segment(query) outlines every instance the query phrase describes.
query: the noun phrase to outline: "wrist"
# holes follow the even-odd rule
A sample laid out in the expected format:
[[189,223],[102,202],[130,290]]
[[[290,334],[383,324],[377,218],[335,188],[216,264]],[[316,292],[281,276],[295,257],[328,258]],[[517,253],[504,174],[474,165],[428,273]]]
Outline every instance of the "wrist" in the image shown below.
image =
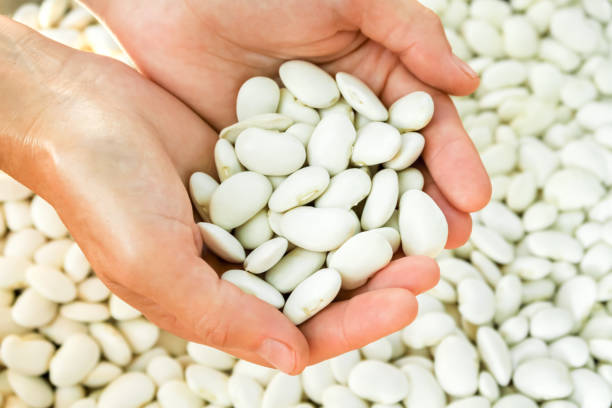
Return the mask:
[[39,176],[38,164],[45,143],[37,137],[42,133],[44,112],[53,105],[52,78],[60,71],[64,61],[62,52],[48,46],[49,42],[32,30],[5,17],[0,16],[0,96],[0,168],[30,188],[34,188]]

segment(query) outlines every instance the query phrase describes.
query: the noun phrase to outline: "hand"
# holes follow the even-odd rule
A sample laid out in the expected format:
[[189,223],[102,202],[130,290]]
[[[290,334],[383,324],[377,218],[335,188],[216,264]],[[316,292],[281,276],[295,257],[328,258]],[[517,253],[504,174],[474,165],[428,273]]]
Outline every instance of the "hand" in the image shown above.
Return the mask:
[[438,279],[438,268],[430,258],[418,257],[399,259],[381,271],[363,288],[342,294],[342,298],[298,329],[280,311],[218,278],[217,273],[228,269],[228,265],[210,264],[201,259],[202,242],[194,220],[185,182],[194,170],[213,172],[211,149],[218,136],[197,115],[168,93],[123,64],[110,59],[72,50],[51,41],[20,25],[0,17],[0,54],[7,53],[10,70],[1,72],[0,88],[5,96],[0,103],[0,124],[12,126],[0,129],[0,167],[53,204],[99,276],[111,290],[143,312],[146,317],[161,327],[192,341],[207,344],[257,363],[274,366],[290,373],[298,373],[307,365],[364,345],[407,325],[416,315],[415,295],[432,287]]
[[471,220],[468,214],[483,207],[490,199],[491,189],[488,177],[447,93],[462,95],[471,93],[478,85],[478,78],[465,64],[452,54],[438,17],[415,0],[314,0],[306,2],[298,0],[229,1],[213,0],[156,1],[154,7],[149,1],[83,0],[86,4],[107,23],[143,73],[188,104],[218,130],[235,122],[235,99],[240,85],[248,78],[256,75],[275,76],[283,60],[301,58],[320,63],[330,72],[346,71],[364,80],[381,98],[387,106],[405,94],[417,90],[425,90],[433,96],[435,105],[434,119],[423,132],[426,142],[423,158],[430,175],[425,189],[444,211],[449,223],[448,249],[460,246],[468,239],[471,229]]

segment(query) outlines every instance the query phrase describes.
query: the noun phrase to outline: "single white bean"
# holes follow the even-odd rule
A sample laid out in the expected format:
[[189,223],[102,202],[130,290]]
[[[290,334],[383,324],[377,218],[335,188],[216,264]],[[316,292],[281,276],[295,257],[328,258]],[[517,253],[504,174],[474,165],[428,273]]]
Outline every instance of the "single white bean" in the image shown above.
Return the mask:
[[236,154],[241,163],[248,169],[264,175],[273,176],[284,176],[292,173],[301,168],[306,159],[306,152],[302,143],[296,138],[289,133],[282,133],[274,131],[256,128],[248,128],[240,133],[236,141],[235,148]]
[[82,381],[94,368],[98,363],[100,356],[100,349],[97,343],[90,337],[84,334],[77,333],[71,336],[64,342],[50,361],[49,376],[51,383],[57,386],[70,386],[75,385]]
[[307,152],[308,164],[312,166],[319,166],[327,169],[332,176],[336,175],[344,170],[348,167],[350,158],[352,154],[352,146],[356,138],[356,131],[349,119],[342,115],[329,115],[321,120],[316,126],[309,141],[307,148]]
[[41,265],[30,266],[26,271],[26,279],[30,286],[36,290],[39,294],[52,301],[58,303],[66,303],[76,299],[76,286],[68,277],[59,270],[55,268]]
[[286,255],[273,267],[266,273],[265,277],[266,281],[276,288],[282,293],[288,293],[294,290],[297,285],[321,267],[325,261],[325,252],[319,252],[309,251],[298,247],[292,250]]
[[372,121],[386,121],[388,118],[388,113],[386,108],[370,88],[362,81],[353,75],[343,72],[338,72],[335,77],[339,89],[343,97],[352,108]]
[[330,181],[329,174],[325,168],[316,166],[308,166],[296,171],[284,180],[275,190],[272,194],[268,203],[270,210],[281,213],[298,206],[304,205],[318,198],[325,191],[328,186]]
[[364,281],[380,269],[389,263],[393,255],[393,251],[391,246],[383,235],[373,230],[359,233],[350,238],[335,251],[333,257],[329,263],[329,267],[338,271],[342,278],[342,287],[345,289],[354,289]]
[[397,173],[391,169],[385,169],[376,173],[372,181],[372,187],[369,195],[365,202],[361,218],[361,226],[364,230],[368,230],[378,228],[384,225],[390,218],[397,205],[399,194],[399,187]]
[[252,172],[241,172],[226,180],[216,189],[212,196],[210,203],[210,217],[213,223],[227,230],[234,228],[243,224],[258,213],[266,204],[272,192],[272,186],[266,177],[260,174]]
[[231,355],[222,351],[209,346],[191,342],[187,342],[186,350],[190,357],[197,363],[216,369],[224,371],[230,370],[236,364],[236,359]]
[[400,401],[409,395],[409,384],[405,375],[397,368],[389,364],[374,360],[360,362],[352,369],[348,380],[349,388],[357,395],[365,399],[375,402],[387,404],[392,404]]
[[370,192],[372,183],[370,178],[367,173],[359,169],[347,169],[332,177],[327,188],[324,192],[315,202],[315,207],[324,208],[339,208],[350,209],[363,200]]
[[221,258],[231,263],[240,263],[244,261],[246,256],[244,249],[238,240],[228,232],[215,224],[200,222],[198,225],[205,245],[214,253]]
[[404,96],[393,103],[389,109],[389,122],[394,126],[403,132],[412,131],[417,131],[425,127],[430,121],[433,115],[434,109],[434,104],[430,95],[425,92],[417,91]]
[[99,408],[137,408],[142,406],[153,399],[155,392],[155,386],[152,380],[145,374],[138,372],[130,372],[122,375],[111,382],[101,393],[98,402]]
[[273,232],[269,225],[267,211],[263,209],[245,223],[234,230],[234,235],[245,249],[253,249],[264,243],[272,238]]
[[342,279],[338,271],[331,269],[321,269],[304,280],[292,291],[287,300],[284,307],[283,312],[294,324],[299,325],[316,314],[333,301],[340,289]]
[[329,251],[337,248],[358,230],[358,221],[356,215],[352,212],[344,209],[336,208],[299,207],[289,211],[282,216],[280,220],[280,228],[284,236],[292,243],[302,248],[312,251]]
[[403,251],[407,256],[414,255],[424,255],[434,257],[440,253],[446,243],[448,232],[448,227],[445,216],[433,200],[425,193],[419,190],[407,190],[401,197],[399,206],[400,210],[399,215],[399,224]]
[[340,98],[340,93],[334,79],[326,72],[314,64],[304,61],[294,60],[283,63],[279,68],[279,75],[283,83],[302,103],[315,108],[325,108],[334,104]]
[[280,89],[274,80],[266,77],[252,77],[241,85],[237,96],[236,107],[236,114],[239,121],[241,121],[260,114],[276,112],[279,103],[280,95]]
[[402,139],[398,130],[391,125],[381,122],[370,122],[358,130],[356,142],[353,147],[352,162],[359,166],[369,166],[383,163],[392,160],[399,151],[402,144]]
[[235,269],[227,271],[222,274],[221,278],[230,282],[237,286],[246,293],[251,294],[277,308],[281,308],[285,303],[284,298],[278,290],[263,280],[245,271]]

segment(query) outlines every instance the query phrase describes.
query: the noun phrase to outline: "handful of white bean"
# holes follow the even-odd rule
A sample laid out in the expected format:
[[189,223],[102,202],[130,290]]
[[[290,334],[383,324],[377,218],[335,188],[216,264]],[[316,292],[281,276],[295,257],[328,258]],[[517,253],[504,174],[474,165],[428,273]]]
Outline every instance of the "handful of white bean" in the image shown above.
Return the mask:
[[[301,375],[294,377],[243,361],[209,347],[186,342],[156,327],[113,294],[94,276],[82,252],[71,239],[51,206],[2,172],[0,178],[0,405],[6,408],[203,408],[235,407],[240,408],[539,408],[609,408],[612,404],[612,124],[611,84],[612,8],[609,0],[420,0],[441,17],[454,52],[481,74],[483,85],[473,96],[453,98],[469,134],[479,151],[494,185],[492,202],[475,216],[472,239],[464,247],[438,255],[442,280],[433,290],[418,296],[419,312],[413,324],[376,342],[307,368]],[[67,10],[67,0],[45,0],[42,7],[29,3],[18,10],[14,18],[68,45],[128,60],[110,36],[86,10],[77,7]],[[242,272],[230,271],[227,277],[258,272],[287,237],[272,238],[280,214],[262,211],[232,232],[244,249],[253,250],[266,241],[272,242]],[[286,129],[306,145],[317,120],[329,114],[296,102],[293,91],[281,89],[278,110],[294,120]],[[340,203],[354,204],[371,191],[365,167],[346,169],[331,177],[329,186],[345,183],[339,175],[355,181],[355,188],[316,198],[314,208],[332,208]],[[285,270],[318,270],[324,262],[318,252],[295,247],[274,268]],[[224,131],[229,143],[218,147],[226,153],[254,114],[246,104],[238,113],[239,123]],[[204,219],[209,216],[211,189],[218,187],[203,174],[195,199]],[[293,281],[280,272],[270,279],[279,293],[291,293]],[[399,185],[419,186],[419,172],[398,171]],[[270,113],[263,128],[278,126],[279,115]],[[364,116],[359,112],[354,122],[360,130]],[[285,176],[266,176],[272,185]],[[287,201],[266,201],[269,206],[281,206]],[[228,253],[244,257],[235,245]],[[278,109],[261,100],[271,113]],[[375,228],[392,236],[391,228]],[[273,291],[270,300],[284,300]],[[349,113],[345,104],[336,109]]]
[[[273,79],[257,76],[246,81],[238,92],[236,110],[239,122],[222,130],[215,148],[215,162],[221,185],[205,173],[194,173],[190,180],[191,197],[204,222],[199,224],[206,247],[229,263],[243,263],[243,270],[229,270],[221,276],[249,293],[278,308],[295,324],[300,324],[319,312],[333,300],[341,289],[354,289],[364,284],[374,273],[388,264],[400,245],[406,255],[426,255],[434,257],[445,247],[448,231],[446,219],[433,200],[422,191],[423,177],[419,170],[410,167],[419,157],[424,147],[424,138],[418,131],[428,124],[433,114],[433,100],[426,92],[415,92],[400,98],[387,110],[372,90],[359,79],[347,73],[338,72],[335,79],[316,65],[299,60],[282,63],[279,70],[280,79],[285,87],[281,89]],[[282,294],[289,294],[286,302]]]

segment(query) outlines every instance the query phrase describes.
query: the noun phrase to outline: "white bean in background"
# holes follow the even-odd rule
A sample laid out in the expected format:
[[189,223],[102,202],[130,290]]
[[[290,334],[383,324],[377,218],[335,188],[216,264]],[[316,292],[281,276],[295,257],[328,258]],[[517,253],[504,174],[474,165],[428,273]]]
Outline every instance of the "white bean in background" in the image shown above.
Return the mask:
[[409,384],[405,375],[397,368],[389,364],[374,360],[369,360],[358,363],[351,371],[348,381],[349,387],[354,393],[363,398],[373,402],[388,404],[399,402],[409,394]]
[[[79,247],[66,237],[67,231],[50,205],[5,174],[0,172],[0,251],[0,284],[4,306],[0,310],[0,354],[7,369],[0,372],[0,391],[7,407],[60,407],[70,402],[73,408],[108,407],[242,407],[368,407],[535,408],[609,407],[612,403],[612,255],[612,195],[611,76],[610,72],[611,8],[608,0],[521,1],[475,0],[420,1],[440,15],[453,50],[481,74],[482,85],[475,95],[454,100],[493,181],[493,202],[473,218],[474,230],[470,243],[438,257],[443,280],[428,294],[418,296],[420,311],[414,323],[398,333],[310,368],[300,377],[290,377],[194,343],[175,347],[135,309],[100,287]],[[252,250],[282,234],[278,224],[270,225],[266,205],[272,205],[278,222],[285,211],[313,200],[320,209],[343,209],[352,222],[333,243],[335,249],[361,235],[356,217],[347,212],[368,197],[377,168],[349,169],[351,156],[364,164],[378,164],[398,172],[398,195],[423,188],[423,175],[410,166],[424,146],[415,132],[430,121],[434,102],[424,93],[407,94],[387,110],[362,81],[343,72],[335,78],[309,63],[294,61],[283,66],[282,89],[270,78],[257,78],[244,83],[236,105],[239,122],[222,130],[218,157],[224,180],[238,179],[225,187],[203,174],[194,176],[189,190],[203,221],[211,220],[235,236],[243,249]],[[297,140],[290,149],[305,151],[309,164],[323,167],[332,179],[312,186],[324,194],[302,199],[302,190],[278,191],[285,176],[258,177],[243,169],[233,147],[242,131],[258,127],[282,142]],[[63,0],[45,0],[41,6],[26,3],[13,17],[61,42],[117,57],[122,52],[110,34],[83,9]],[[261,256],[257,271],[282,258],[264,275],[271,288],[288,294],[322,267],[327,253],[290,248],[286,255]],[[424,246],[435,256],[444,246],[442,222],[420,215],[415,204],[405,213],[393,207],[385,229],[401,231],[403,245]],[[399,149],[388,159],[396,144],[360,142],[355,129],[363,133],[389,118],[402,132]],[[284,165],[262,161],[263,153],[273,155],[276,143],[266,143],[262,155],[248,153],[242,158],[263,173],[285,173],[297,155],[286,155]],[[385,365],[385,360],[398,367],[403,376],[389,376],[386,367],[359,384],[361,365]],[[328,238],[337,217],[324,217],[324,234],[312,233],[311,244]],[[329,258],[330,265],[356,261],[339,250]],[[284,205],[267,204],[275,186]],[[318,301],[308,289],[300,302]],[[312,229],[313,215],[299,227]],[[388,245],[394,246],[395,238],[387,234]],[[420,218],[431,223],[418,228]]]

